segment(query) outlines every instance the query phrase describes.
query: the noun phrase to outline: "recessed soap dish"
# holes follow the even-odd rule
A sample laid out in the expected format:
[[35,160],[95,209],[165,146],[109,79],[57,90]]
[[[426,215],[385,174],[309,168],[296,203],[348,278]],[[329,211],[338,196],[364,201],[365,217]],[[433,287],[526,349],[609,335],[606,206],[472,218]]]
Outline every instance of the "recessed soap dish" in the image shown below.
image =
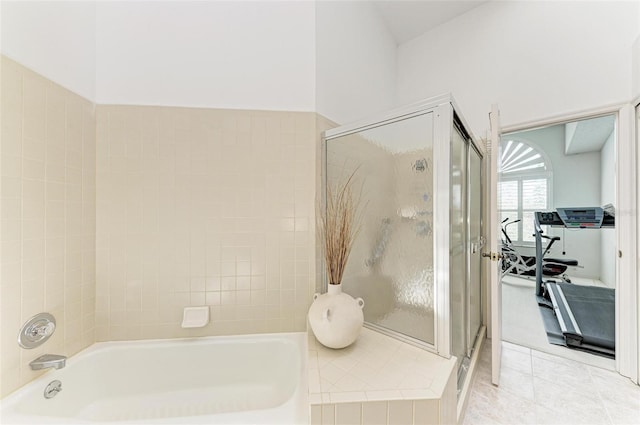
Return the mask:
[[209,306],[197,306],[195,307],[185,307],[183,313],[182,328],[196,328],[203,327],[209,323]]

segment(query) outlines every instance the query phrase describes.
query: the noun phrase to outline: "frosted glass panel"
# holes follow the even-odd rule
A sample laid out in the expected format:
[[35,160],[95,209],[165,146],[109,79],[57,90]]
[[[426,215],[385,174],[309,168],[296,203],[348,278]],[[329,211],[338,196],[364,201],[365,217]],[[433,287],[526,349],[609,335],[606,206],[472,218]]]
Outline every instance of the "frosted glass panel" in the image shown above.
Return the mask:
[[356,133],[327,140],[327,184],[334,184],[337,179],[343,179],[357,169],[355,176],[356,187],[361,190],[364,209],[361,231],[354,244],[343,279],[343,290],[353,296],[365,299],[364,317],[366,322],[433,344],[434,332],[433,227],[432,173],[433,114],[431,112]]

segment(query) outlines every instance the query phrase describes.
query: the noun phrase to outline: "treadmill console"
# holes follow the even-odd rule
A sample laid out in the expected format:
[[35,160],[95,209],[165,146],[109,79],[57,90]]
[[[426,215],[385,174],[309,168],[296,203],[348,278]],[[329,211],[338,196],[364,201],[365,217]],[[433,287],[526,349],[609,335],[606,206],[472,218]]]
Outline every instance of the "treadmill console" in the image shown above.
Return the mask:
[[535,218],[540,225],[571,228],[586,229],[590,228],[594,229],[605,228],[611,228],[615,227],[615,216],[599,207],[589,207],[587,208],[558,208],[557,211],[535,212]]
[[540,225],[559,226],[564,226],[564,224],[557,212],[553,211],[554,212],[535,212],[537,220]]
[[599,207],[590,207],[588,208],[557,208],[557,212],[565,227],[570,228],[601,228],[604,215],[603,209]]

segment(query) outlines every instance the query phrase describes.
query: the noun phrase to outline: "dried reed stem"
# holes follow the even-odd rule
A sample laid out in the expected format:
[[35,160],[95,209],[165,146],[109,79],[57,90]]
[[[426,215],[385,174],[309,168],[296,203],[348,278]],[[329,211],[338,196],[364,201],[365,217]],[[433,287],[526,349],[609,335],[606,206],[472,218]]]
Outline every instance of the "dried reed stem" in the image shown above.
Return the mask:
[[344,183],[338,183],[334,189],[327,184],[326,210],[321,213],[321,221],[320,225],[321,235],[324,245],[324,252],[325,262],[330,284],[337,284],[341,283],[351,249],[360,230],[361,224],[360,193],[356,197],[353,192],[354,176],[357,171],[357,168]]

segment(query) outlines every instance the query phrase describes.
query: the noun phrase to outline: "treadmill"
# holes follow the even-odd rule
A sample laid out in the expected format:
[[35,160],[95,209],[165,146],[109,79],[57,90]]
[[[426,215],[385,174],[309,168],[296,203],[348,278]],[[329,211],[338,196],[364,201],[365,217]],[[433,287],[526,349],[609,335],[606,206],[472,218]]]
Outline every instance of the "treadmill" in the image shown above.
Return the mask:
[[615,226],[615,216],[598,207],[590,208],[560,208],[552,212],[535,212],[534,219],[536,250],[536,297],[550,343],[588,352],[610,358],[615,358],[615,290],[611,288],[575,285],[565,281],[559,282],[551,280],[543,281],[542,264],[542,232],[541,225],[579,229],[596,229]]

